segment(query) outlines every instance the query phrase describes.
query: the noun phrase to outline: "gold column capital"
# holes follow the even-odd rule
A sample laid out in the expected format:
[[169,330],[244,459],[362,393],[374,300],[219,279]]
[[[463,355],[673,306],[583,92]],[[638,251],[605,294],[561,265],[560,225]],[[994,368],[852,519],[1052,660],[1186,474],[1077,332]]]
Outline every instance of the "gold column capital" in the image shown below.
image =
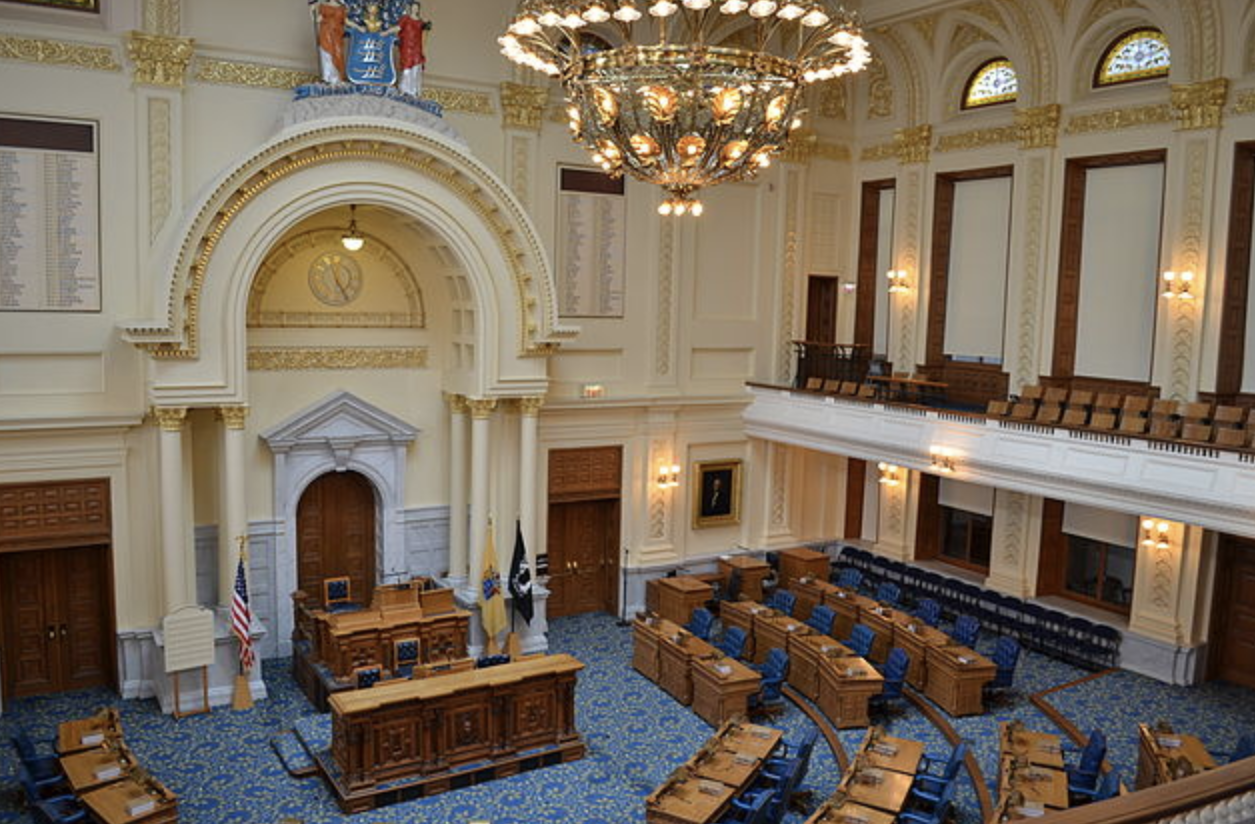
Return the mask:
[[1171,107],[1176,118],[1178,130],[1218,129],[1222,125],[1224,107],[1227,101],[1230,84],[1228,78],[1221,77],[1190,84],[1174,84],[1171,88]]
[[923,124],[922,125],[896,130],[894,134],[894,146],[898,161],[902,165],[921,164],[927,163],[930,158],[932,135],[932,124]]
[[246,405],[227,405],[218,407],[216,414],[217,418],[224,423],[227,429],[236,430],[243,430],[250,408]]
[[548,103],[549,91],[547,87],[521,84],[506,81],[500,84],[500,95],[504,125],[508,128],[516,128],[539,132],[541,128],[544,112]]
[[194,39],[132,31],[127,35],[127,52],[134,64],[134,79],[137,84],[181,89],[184,85],[188,67],[194,54]]
[[518,403],[521,414],[527,417],[537,417],[545,402],[545,396],[528,396],[518,398]]
[[463,415],[467,414],[469,410],[467,403],[467,398],[461,394],[445,392],[444,399],[449,406],[452,414]]
[[154,406],[151,413],[163,432],[180,432],[187,417],[189,407],[183,406]]
[[1034,108],[1016,109],[1015,114],[1015,123],[1020,149],[1056,148],[1061,115],[1061,105],[1056,103]]
[[479,399],[467,398],[465,401],[470,411],[472,418],[481,420],[489,418],[497,406],[497,398],[485,398]]

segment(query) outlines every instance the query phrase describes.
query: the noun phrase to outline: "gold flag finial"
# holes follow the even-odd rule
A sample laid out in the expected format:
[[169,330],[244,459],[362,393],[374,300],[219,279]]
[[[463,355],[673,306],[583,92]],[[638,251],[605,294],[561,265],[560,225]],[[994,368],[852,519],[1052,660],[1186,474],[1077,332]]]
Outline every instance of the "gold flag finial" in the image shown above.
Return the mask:
[[247,555],[246,546],[248,540],[247,535],[238,535],[236,539],[239,549],[239,553],[243,561],[247,563],[248,559]]

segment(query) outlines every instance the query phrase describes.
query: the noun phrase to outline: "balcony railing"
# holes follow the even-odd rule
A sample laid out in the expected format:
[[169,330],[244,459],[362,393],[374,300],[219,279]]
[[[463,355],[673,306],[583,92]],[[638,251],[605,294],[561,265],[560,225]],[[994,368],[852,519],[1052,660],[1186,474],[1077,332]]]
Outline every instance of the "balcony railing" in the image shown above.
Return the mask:
[[870,348],[861,344],[841,344],[794,340],[793,344],[795,351],[796,366],[794,384],[795,388],[807,388],[812,378],[821,380],[861,382],[866,377],[870,360]]

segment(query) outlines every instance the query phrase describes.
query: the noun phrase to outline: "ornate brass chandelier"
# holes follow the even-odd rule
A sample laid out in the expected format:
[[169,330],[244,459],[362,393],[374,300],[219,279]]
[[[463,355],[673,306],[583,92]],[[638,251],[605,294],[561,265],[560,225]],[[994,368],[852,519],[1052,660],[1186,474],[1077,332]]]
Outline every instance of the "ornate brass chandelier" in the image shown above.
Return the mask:
[[793,0],[637,0],[600,0],[563,4],[539,0],[526,0],[499,43],[508,59],[561,80],[567,93],[569,124],[575,140],[585,146],[603,169],[615,177],[626,171],[641,180],[661,186],[671,194],[658,209],[662,215],[702,214],[702,203],[692,196],[701,188],[751,177],[787,146],[790,133],[802,125],[801,91],[807,85],[864,69],[871,57],[855,17],[824,2]]

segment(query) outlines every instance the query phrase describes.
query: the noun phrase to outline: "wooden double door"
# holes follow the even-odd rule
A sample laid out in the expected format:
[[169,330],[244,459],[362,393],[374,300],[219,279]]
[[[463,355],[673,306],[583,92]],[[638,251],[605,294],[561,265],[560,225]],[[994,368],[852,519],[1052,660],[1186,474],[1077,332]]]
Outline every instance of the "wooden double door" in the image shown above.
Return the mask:
[[3,602],[0,617],[3,629],[5,699],[114,684],[115,664],[112,646],[112,606],[110,594],[109,550],[105,545],[0,553],[0,591]]
[[1220,555],[1216,573],[1213,600],[1212,641],[1210,645],[1211,677],[1255,689],[1255,542],[1224,535],[1220,540]]
[[376,536],[374,487],[366,477],[355,471],[327,473],[314,480],[307,488],[299,501],[297,514],[298,558],[298,587],[319,602],[323,596],[323,582],[326,578],[345,576],[350,578],[352,600],[364,604],[370,603],[376,582]]
[[613,446],[553,451],[549,452],[549,499],[547,528],[548,584],[550,593],[546,612],[551,618],[596,611],[616,614],[619,594],[622,448]]

